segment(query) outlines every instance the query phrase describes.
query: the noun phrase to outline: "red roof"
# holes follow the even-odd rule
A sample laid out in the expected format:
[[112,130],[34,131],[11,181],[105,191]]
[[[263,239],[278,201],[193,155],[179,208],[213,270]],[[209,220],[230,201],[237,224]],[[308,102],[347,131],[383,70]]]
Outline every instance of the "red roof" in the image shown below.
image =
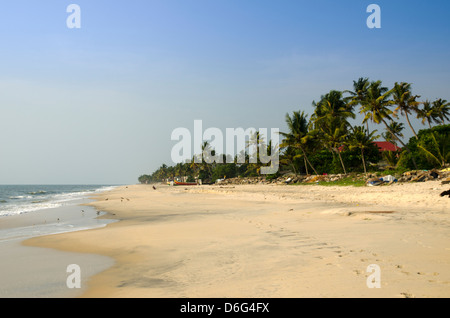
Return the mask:
[[392,143],[385,141],[375,141],[377,142],[373,142],[376,144],[380,151],[393,151],[402,150],[400,149],[402,148],[398,147]]
[[[392,143],[385,141],[377,141],[373,143],[376,144],[380,152],[387,151],[395,151],[403,149],[399,147],[398,147]],[[343,151],[345,147],[344,146],[340,146],[338,149],[339,153]]]

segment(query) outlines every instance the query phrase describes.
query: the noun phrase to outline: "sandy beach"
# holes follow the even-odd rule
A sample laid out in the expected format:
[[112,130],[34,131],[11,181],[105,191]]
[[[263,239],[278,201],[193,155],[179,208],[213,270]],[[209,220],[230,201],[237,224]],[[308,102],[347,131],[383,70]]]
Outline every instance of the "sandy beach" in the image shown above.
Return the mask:
[[[27,246],[52,248],[66,252],[91,253],[107,256],[115,260],[114,265],[91,278],[82,297],[270,297],[274,298],[333,297],[450,297],[450,198],[438,195],[450,187],[434,180],[430,182],[397,184],[375,187],[355,187],[304,185],[177,186],[157,185],[129,185],[96,195],[92,205],[98,210],[110,212],[105,217],[120,220],[102,228],[31,238],[22,243]],[[368,268],[371,264],[379,265],[379,288],[369,288],[367,284]]]

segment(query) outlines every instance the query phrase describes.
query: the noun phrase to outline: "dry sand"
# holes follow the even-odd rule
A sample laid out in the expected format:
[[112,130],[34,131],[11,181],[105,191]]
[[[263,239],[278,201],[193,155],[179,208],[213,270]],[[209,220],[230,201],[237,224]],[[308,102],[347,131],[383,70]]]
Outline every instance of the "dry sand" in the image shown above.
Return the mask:
[[[98,209],[109,212],[120,221],[99,229],[33,238],[23,243],[29,246],[49,247],[65,251],[100,254],[116,259],[115,265],[91,278],[85,297],[286,297],[290,298],[311,297],[450,297],[450,197],[441,198],[438,194],[449,188],[437,182],[428,182],[374,187],[279,186],[263,185],[171,187],[157,184],[155,191],[151,185],[136,185],[123,187],[98,195],[93,205]],[[381,288],[368,288],[366,281],[370,273],[366,270],[370,264],[379,265]]]

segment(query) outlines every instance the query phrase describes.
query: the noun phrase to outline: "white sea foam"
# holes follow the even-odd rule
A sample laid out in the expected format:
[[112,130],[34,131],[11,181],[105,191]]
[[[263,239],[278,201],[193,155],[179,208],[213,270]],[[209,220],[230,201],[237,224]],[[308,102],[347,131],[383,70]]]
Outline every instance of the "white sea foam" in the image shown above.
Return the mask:
[[0,209],[0,216],[6,216],[15,215],[37,211],[45,209],[49,209],[56,208],[70,204],[77,200],[83,199],[92,194],[98,193],[114,189],[117,186],[102,186],[98,188],[86,186],[84,189],[82,188],[72,192],[61,192],[59,194],[57,188],[52,191],[39,190],[26,192],[28,194],[11,195],[3,198],[6,200],[1,200]]
[[45,209],[56,208],[62,206],[62,204],[60,203],[56,203],[47,202],[43,203],[36,203],[17,205],[5,205],[3,210],[1,211],[0,212],[0,216],[5,216],[21,214]]

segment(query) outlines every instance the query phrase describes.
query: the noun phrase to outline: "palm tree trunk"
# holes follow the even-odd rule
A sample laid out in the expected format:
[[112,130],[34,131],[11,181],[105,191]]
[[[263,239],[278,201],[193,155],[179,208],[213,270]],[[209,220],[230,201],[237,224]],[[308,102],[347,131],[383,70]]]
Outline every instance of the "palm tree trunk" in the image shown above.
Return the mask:
[[347,174],[346,171],[342,158],[339,150],[337,148],[337,152],[341,162],[342,168],[343,166],[344,174]]
[[363,148],[361,148],[361,152],[363,165],[364,169],[364,173],[367,174],[366,166],[365,161]]
[[292,162],[291,166],[292,166],[295,176],[297,176],[297,173],[294,162]]
[[387,129],[401,144],[411,155],[411,158],[413,162],[413,164],[416,170],[417,170],[417,165],[411,151],[398,136],[393,133],[387,124],[384,119],[381,119],[382,121],[385,125]]
[[416,138],[417,140],[418,138],[418,137],[410,122],[409,117],[407,112],[405,112],[405,116],[407,120],[408,124],[410,127],[412,131]]
[[307,157],[307,156],[303,148],[304,147],[300,147],[301,151],[302,150],[304,157],[311,167],[315,173],[317,175],[318,175],[317,171],[315,169],[312,165]]
[[304,157],[304,162],[306,171],[306,175],[310,175],[309,174],[307,163],[305,155]]

